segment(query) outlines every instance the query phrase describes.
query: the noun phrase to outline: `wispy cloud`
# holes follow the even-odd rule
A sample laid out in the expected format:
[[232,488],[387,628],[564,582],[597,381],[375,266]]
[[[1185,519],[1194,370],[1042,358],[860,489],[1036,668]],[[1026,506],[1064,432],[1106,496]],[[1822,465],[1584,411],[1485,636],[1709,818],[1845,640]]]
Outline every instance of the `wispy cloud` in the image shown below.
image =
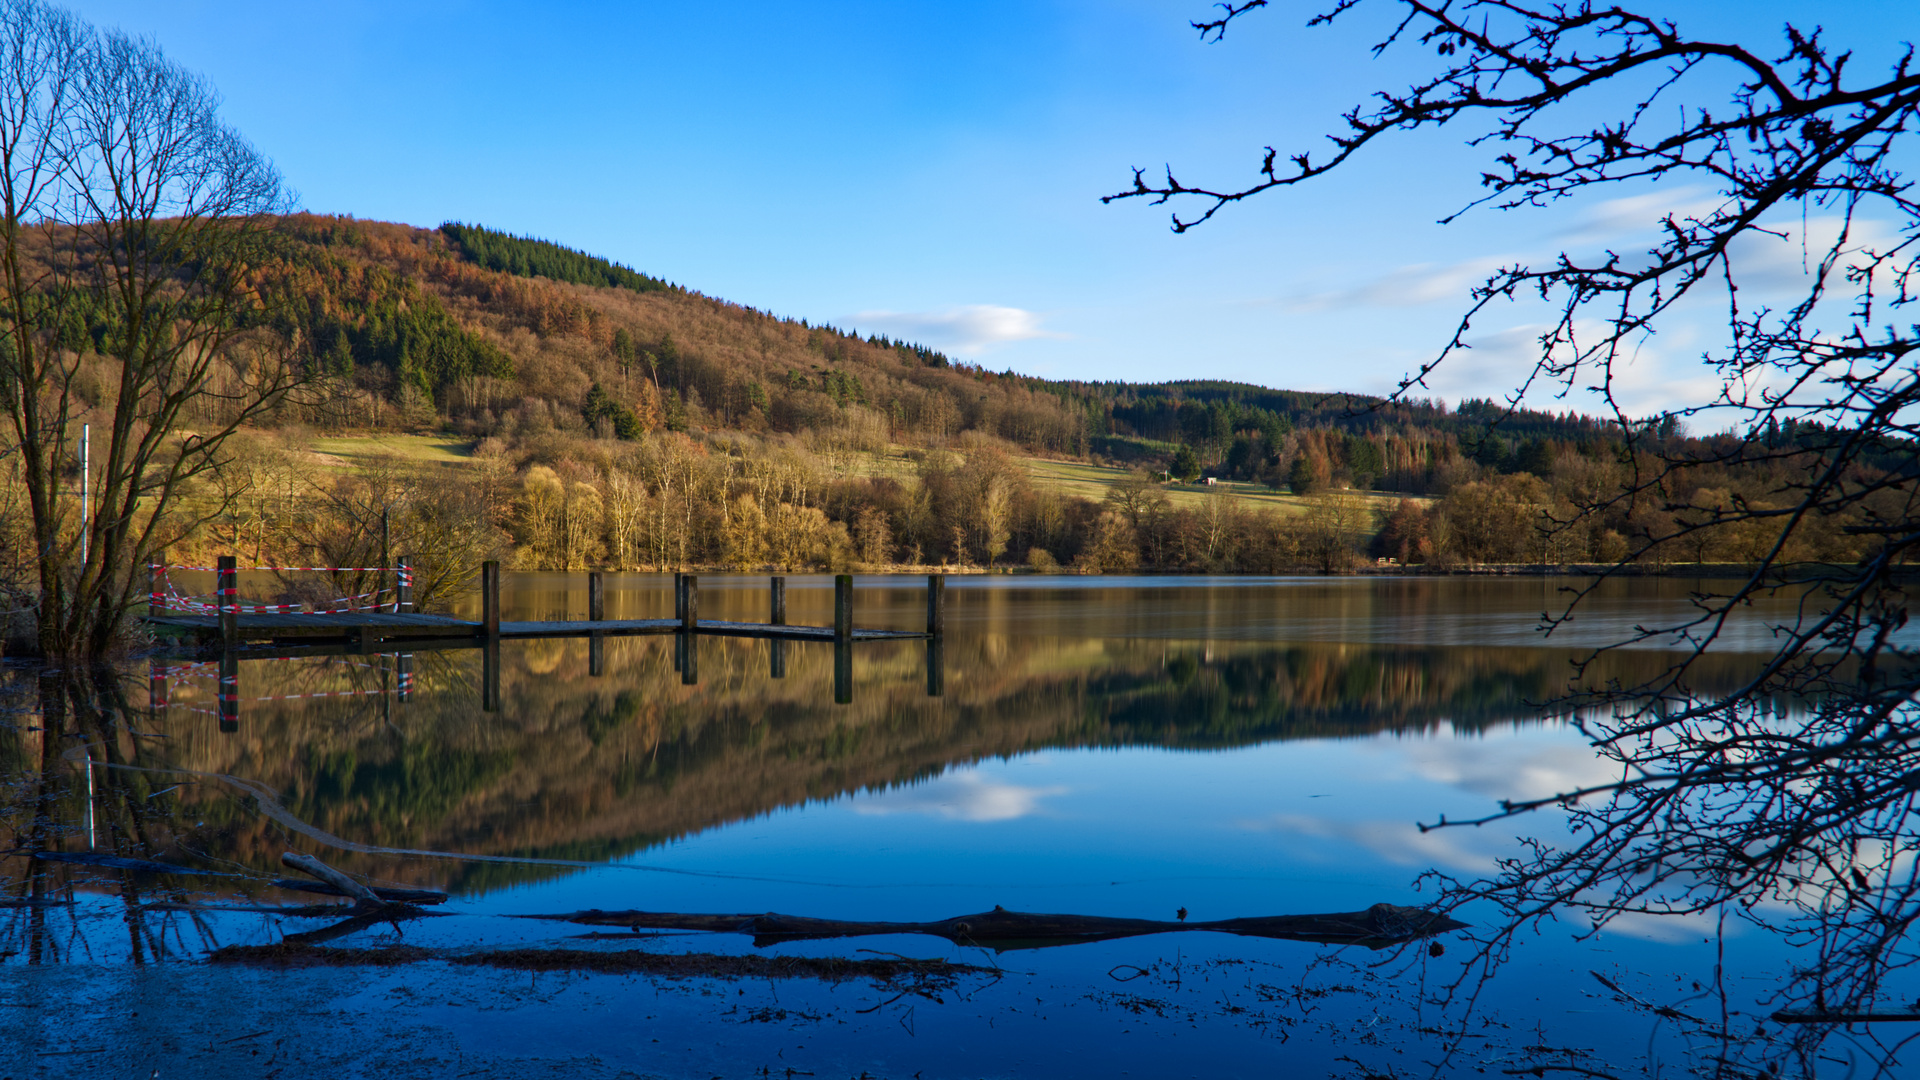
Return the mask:
[[923,814],[970,822],[990,822],[1011,820],[1037,813],[1042,798],[1063,794],[1069,789],[1062,787],[1030,787],[988,779],[972,770],[942,776],[926,782],[882,792],[859,800],[853,805],[857,813],[875,815],[906,813]]
[[1443,868],[1476,873],[1489,873],[1497,868],[1497,858],[1492,850],[1475,850],[1476,846],[1490,849],[1485,837],[1449,830],[1421,832],[1414,823],[1403,821],[1344,821],[1302,815],[1280,814],[1239,823],[1245,830],[1334,842],[1342,848],[1360,848],[1391,864],[1424,868]]
[[1016,307],[989,305],[968,305],[937,312],[898,312],[879,310],[858,312],[851,321],[860,328],[876,330],[892,336],[960,352],[976,352],[1009,342],[1045,338],[1064,338],[1068,335],[1043,329],[1040,314]]
[[1561,237],[1574,243],[1603,244],[1611,240],[1644,235],[1655,230],[1663,219],[1670,215],[1679,220],[1695,217],[1703,218],[1725,203],[1724,198],[1701,186],[1687,186],[1670,190],[1659,190],[1643,194],[1606,200],[1594,204],[1572,224],[1560,233]]
[[1450,264],[1421,263],[1404,266],[1375,279],[1346,288],[1296,296],[1283,302],[1283,306],[1295,312],[1314,312],[1360,307],[1408,307],[1443,301],[1464,302],[1472,287],[1484,281],[1494,270],[1517,261],[1515,256],[1483,256]]

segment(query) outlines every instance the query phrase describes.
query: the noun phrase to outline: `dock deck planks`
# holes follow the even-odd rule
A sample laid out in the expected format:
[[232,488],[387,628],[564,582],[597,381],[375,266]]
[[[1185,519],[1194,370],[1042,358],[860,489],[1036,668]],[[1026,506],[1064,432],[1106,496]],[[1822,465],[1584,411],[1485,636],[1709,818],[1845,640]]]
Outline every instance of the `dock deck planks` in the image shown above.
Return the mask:
[[[479,622],[443,616],[409,613],[358,612],[349,614],[242,614],[236,617],[239,637],[251,639],[289,637],[358,636],[364,627],[376,639],[482,637],[484,628]],[[609,635],[668,634],[682,630],[677,619],[646,619],[642,620],[554,621],[502,621],[499,625],[501,639],[587,636],[596,632]],[[834,642],[833,627],[766,624],[704,619],[696,621],[696,634],[790,640]],[[150,625],[189,631],[204,637],[219,637],[220,622],[216,616],[165,615],[144,617]],[[925,632],[855,628],[850,637],[855,641],[925,639]]]

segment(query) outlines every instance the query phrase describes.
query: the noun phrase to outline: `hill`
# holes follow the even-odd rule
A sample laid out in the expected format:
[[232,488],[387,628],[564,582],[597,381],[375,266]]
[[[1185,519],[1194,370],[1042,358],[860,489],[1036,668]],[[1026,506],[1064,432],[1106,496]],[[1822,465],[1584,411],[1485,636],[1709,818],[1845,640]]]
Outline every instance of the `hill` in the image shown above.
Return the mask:
[[[1044,380],[964,363],[920,344],[855,334],[731,302],[577,250],[462,223],[433,228],[297,214],[279,221],[270,256],[252,268],[233,378],[261,351],[289,358],[310,376],[196,493],[195,525],[173,542],[180,555],[236,551],[285,564],[359,566],[404,553],[420,568],[423,597],[446,594],[485,556],[545,568],[616,567],[1074,566],[1084,570],[1334,571],[1373,555],[1406,563],[1610,561],[1669,536],[1639,557],[1669,561],[1742,561],[1758,539],[1715,523],[1720,508],[1764,502],[1796,468],[1796,431],[1776,431],[1772,469],[1718,469],[1719,443],[1666,428],[1626,448],[1616,427],[1581,415],[1505,410],[1488,401],[1391,403],[1208,380],[1145,384]],[[1630,499],[1581,513],[1632,472],[1685,460],[1660,506]],[[1840,521],[1812,534],[1810,553],[1844,558],[1855,544]],[[16,564],[31,559],[17,523],[0,507],[0,544]],[[74,329],[67,344],[84,368],[98,328]],[[201,404],[208,421],[227,407],[217,393]]]

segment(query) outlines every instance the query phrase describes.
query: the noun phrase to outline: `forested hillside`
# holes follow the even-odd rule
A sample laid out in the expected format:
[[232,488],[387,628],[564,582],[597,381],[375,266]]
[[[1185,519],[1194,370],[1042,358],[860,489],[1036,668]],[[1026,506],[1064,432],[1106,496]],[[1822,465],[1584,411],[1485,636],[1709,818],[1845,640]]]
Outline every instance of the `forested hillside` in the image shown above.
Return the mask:
[[[184,551],[242,550],[262,558],[367,566],[380,510],[391,511],[396,544],[427,565],[426,593],[452,588],[478,558],[501,554],[529,567],[1008,565],[1110,570],[1333,571],[1373,559],[1430,564],[1612,561],[1667,536],[1643,557],[1663,561],[1739,561],[1763,538],[1714,523],[1729,506],[1763,504],[1783,477],[1819,466],[1813,455],[1796,455],[1796,431],[1764,432],[1780,449],[1767,469],[1718,470],[1712,462],[1732,437],[1691,439],[1671,425],[1642,432],[1630,453],[1612,423],[1568,413],[1511,412],[1489,400],[1396,404],[1219,382],[1138,384],[1047,381],[965,364],[918,344],[849,333],[721,300],[579,251],[466,224],[427,228],[300,214],[281,220],[270,255],[252,270],[246,332],[231,350],[235,382],[264,354],[294,361],[309,377],[198,494],[205,520],[175,540]],[[436,432],[469,448],[462,468],[430,468],[394,458],[344,468],[309,452],[317,435]],[[1132,468],[1097,500],[1037,485],[1021,462],[1039,456]],[[1172,481],[1217,477],[1288,493],[1279,509],[1255,511],[1229,497],[1167,497]],[[1572,510],[1673,457],[1691,461],[1658,500],[1623,500],[1596,513]],[[1853,536],[1838,519],[1810,533],[1819,557],[1848,558]],[[105,327],[73,328],[68,345],[83,357]],[[1880,469],[1913,469],[1912,455],[1889,447]],[[220,420],[224,399],[211,393],[202,404],[204,421]],[[28,558],[10,525],[9,558]]]

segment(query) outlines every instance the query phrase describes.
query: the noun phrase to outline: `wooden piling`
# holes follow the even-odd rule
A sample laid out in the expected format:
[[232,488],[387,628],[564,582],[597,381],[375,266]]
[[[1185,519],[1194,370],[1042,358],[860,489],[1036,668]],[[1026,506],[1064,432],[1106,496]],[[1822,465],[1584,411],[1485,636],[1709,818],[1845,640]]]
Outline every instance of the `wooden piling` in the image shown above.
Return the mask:
[[591,571],[588,576],[588,619],[595,622],[602,621],[604,617],[604,593],[603,574],[598,571]]
[[852,699],[852,651],[850,638],[837,638],[834,647],[834,700],[836,704],[850,704]]
[[678,635],[685,641],[685,645],[681,668],[682,684],[691,686],[698,684],[698,654],[699,640],[697,635],[692,633],[683,633]]
[[683,622],[685,618],[686,603],[685,574],[676,572],[674,576],[674,620]]
[[363,623],[355,627],[355,651],[363,655],[373,654],[377,648],[374,629],[372,625]]
[[412,613],[414,609],[413,600],[413,575],[414,569],[410,559],[401,561],[399,577],[396,587],[396,596],[394,610],[396,614]]
[[604,673],[604,633],[595,630],[589,634],[589,677],[601,677]]
[[500,650],[499,637],[495,635],[487,638],[482,648],[483,658],[482,710],[486,712],[498,712],[500,708]]
[[786,640],[774,638],[768,640],[769,648],[769,667],[770,677],[783,680],[786,676]]
[[237,652],[229,648],[222,651],[219,662],[218,729],[221,733],[236,733],[239,729],[239,668]]
[[404,705],[410,703],[412,697],[413,679],[413,655],[409,653],[399,653],[395,658],[397,685],[397,696],[400,703]]
[[834,632],[836,642],[850,642],[852,634],[853,580],[851,574],[841,574],[835,576],[835,599]]
[[37,678],[41,719],[43,756],[49,760],[53,758],[55,752],[44,748],[55,746],[65,736],[67,727],[65,681],[61,673],[42,671]]
[[944,636],[944,598],[946,581],[944,574],[929,574],[927,580],[927,633],[935,639]]
[[499,563],[489,559],[482,564],[482,605],[483,609],[482,632],[490,641],[497,642],[499,638],[500,610],[500,576]]
[[770,624],[777,626],[786,625],[786,579],[782,576],[775,576],[770,579]]
[[697,577],[691,574],[683,575],[681,621],[682,630],[690,633],[697,630],[698,618],[698,594]]
[[380,552],[377,590],[383,591],[387,588],[392,565],[390,538],[390,509],[383,507],[380,525]]
[[169,706],[170,698],[168,667],[164,661],[156,658],[149,660],[149,719],[157,723]]
[[936,636],[926,640],[926,673],[927,695],[931,697],[942,697],[944,690],[944,644],[942,639]]
[[237,565],[235,556],[217,556],[216,596],[218,607],[222,640],[229,649],[238,643],[238,616]]

